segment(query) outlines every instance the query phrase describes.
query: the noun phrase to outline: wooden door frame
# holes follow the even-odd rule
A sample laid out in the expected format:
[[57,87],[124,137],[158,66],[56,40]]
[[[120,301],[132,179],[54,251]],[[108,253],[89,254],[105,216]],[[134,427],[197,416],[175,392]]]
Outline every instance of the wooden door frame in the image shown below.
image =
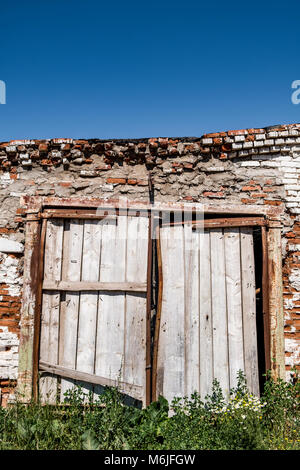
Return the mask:
[[[74,198],[38,197],[23,196],[21,200],[21,206],[25,208],[26,218],[24,265],[24,277],[20,329],[19,363],[17,392],[20,400],[27,402],[37,397],[38,353],[38,334],[40,323],[42,282],[43,268],[42,264],[44,244],[45,224],[43,214],[46,208],[56,211],[60,209],[67,209],[75,214],[77,209],[80,213],[83,209],[90,210],[90,216],[94,219],[95,209],[116,209],[121,213],[128,209],[146,212],[150,215],[149,234],[153,232],[153,205],[148,202],[93,198]],[[264,271],[263,275],[264,281],[267,285],[267,300],[264,305],[269,342],[268,362],[274,378],[285,378],[284,331],[282,285],[281,216],[284,210],[279,207],[273,207],[233,204],[209,204],[205,203],[201,206],[205,214],[210,215],[239,216],[243,218],[254,216],[264,218],[264,244],[263,261]],[[151,400],[151,382],[152,372],[150,342],[151,312],[151,286],[152,242],[149,236],[148,259],[147,292],[147,312],[146,383],[147,405]],[[155,204],[156,213],[189,211],[192,213],[197,211],[196,204],[176,203],[161,203]]]

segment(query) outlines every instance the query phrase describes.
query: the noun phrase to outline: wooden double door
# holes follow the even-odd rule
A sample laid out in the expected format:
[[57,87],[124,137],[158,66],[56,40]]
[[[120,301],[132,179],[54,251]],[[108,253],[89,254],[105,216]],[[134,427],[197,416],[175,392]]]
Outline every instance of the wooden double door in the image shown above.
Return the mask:
[[[145,404],[161,395],[170,400],[175,396],[185,396],[197,391],[204,398],[210,391],[213,378],[218,379],[225,393],[235,384],[238,369],[245,372],[250,390],[259,395],[258,374],[253,236],[252,227],[198,228],[191,224],[163,225],[155,231],[159,235],[155,243],[149,243],[151,218],[147,212],[106,213],[94,215],[78,211],[77,216],[61,212],[45,215],[42,297],[39,350],[39,394],[43,401],[53,403],[64,398],[66,392],[79,383],[87,393],[101,394],[104,386],[117,385],[123,393]],[[151,329],[149,298],[152,289],[149,264],[152,258],[148,253],[156,247],[159,255],[158,302],[152,320],[155,327]]]

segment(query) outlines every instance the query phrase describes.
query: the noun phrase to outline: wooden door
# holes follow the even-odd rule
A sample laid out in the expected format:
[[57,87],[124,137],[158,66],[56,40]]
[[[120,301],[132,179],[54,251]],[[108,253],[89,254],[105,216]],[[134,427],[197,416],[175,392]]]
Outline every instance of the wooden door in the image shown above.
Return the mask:
[[45,240],[44,271],[40,339],[39,371],[43,374],[39,381],[40,398],[45,402],[55,403],[58,397],[62,402],[65,393],[77,383],[81,384],[84,391],[100,394],[104,385],[118,385],[121,391],[145,404],[146,390],[146,315],[147,281],[148,231],[149,217],[124,214],[107,216],[102,220],[93,220],[81,218],[48,218]]
[[237,384],[237,373],[239,369],[245,372],[249,388],[255,395],[259,394],[256,318],[255,275],[252,227],[237,227],[198,229],[189,224],[170,226],[162,226],[160,230],[160,245],[163,286],[161,308],[156,334],[156,363],[154,367],[154,398],[162,395],[171,401],[175,396],[189,396],[196,390],[203,399],[210,392],[213,378],[218,380],[226,396],[231,388]]

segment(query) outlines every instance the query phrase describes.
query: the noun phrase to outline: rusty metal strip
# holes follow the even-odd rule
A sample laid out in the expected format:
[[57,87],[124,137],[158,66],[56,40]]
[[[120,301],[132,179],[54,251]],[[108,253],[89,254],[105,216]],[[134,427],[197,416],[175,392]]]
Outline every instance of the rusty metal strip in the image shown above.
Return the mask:
[[156,229],[156,240],[157,252],[158,274],[158,300],[156,317],[155,326],[155,331],[153,349],[153,359],[152,382],[152,401],[157,401],[157,372],[158,358],[159,338],[161,318],[162,306],[163,282],[162,257],[161,249],[160,230],[159,224]]
[[232,227],[265,226],[267,223],[266,219],[262,217],[258,218],[251,217],[247,218],[233,218],[211,219],[205,219],[204,222],[204,226],[205,228]]
[[152,274],[153,252],[153,220],[151,212],[149,212],[148,243],[147,275],[147,288],[146,321],[146,407],[151,403],[152,392],[151,387],[152,368],[151,357],[151,317],[152,295]]
[[196,222],[191,219],[189,220],[185,220],[173,222],[162,223],[162,226],[175,226],[188,224],[192,224],[193,229],[200,228],[198,227],[209,228],[236,227],[259,226],[266,226],[268,221],[263,217],[245,217],[241,218],[235,217],[237,218],[227,218],[207,219],[201,220]]
[[263,309],[264,338],[265,358],[265,362],[266,372],[271,369],[270,346],[270,329],[269,306],[269,285],[268,262],[268,250],[267,231],[267,227],[262,227],[261,233],[262,239],[262,287]]
[[38,371],[39,351],[40,337],[41,321],[42,299],[42,285],[44,273],[44,259],[45,241],[47,226],[47,220],[43,220],[42,225],[40,237],[40,246],[39,259],[35,261],[38,263],[39,268],[37,284],[36,289],[36,297],[34,325],[33,355],[33,397],[36,402],[38,399]]
[[92,384],[105,386],[112,387],[117,387],[124,391],[130,392],[134,392],[141,395],[143,388],[142,386],[131,384],[124,382],[107,378],[102,377],[68,368],[64,367],[60,365],[51,364],[44,361],[39,361],[39,370],[63,377],[77,380]]

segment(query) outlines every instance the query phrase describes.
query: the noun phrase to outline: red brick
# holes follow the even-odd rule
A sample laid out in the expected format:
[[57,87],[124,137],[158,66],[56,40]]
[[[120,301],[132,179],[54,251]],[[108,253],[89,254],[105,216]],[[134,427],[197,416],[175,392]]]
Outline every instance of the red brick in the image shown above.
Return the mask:
[[126,184],[126,182],[127,182],[125,178],[107,178],[107,183],[112,184]]
[[128,179],[128,181],[127,181],[129,185],[136,185],[137,183],[137,179]]
[[248,185],[250,186],[244,186],[242,189],[242,191],[254,191],[261,190],[261,186],[260,185],[252,186]]
[[204,133],[203,138],[205,138],[226,137],[227,135],[227,133],[225,132],[220,132],[216,133],[211,133],[205,134]]
[[291,232],[289,232],[284,235],[288,238],[295,238],[296,234],[295,236],[295,233]]
[[266,200],[263,202],[267,205],[271,205],[278,206],[283,204],[283,202],[278,200]]
[[48,143],[40,143],[38,148],[40,152],[47,152],[48,150]]
[[224,193],[222,191],[216,192],[218,191],[214,192],[205,191],[204,193],[203,191],[203,195],[204,197],[215,198],[213,197],[217,198],[221,198],[224,197]]
[[268,194],[262,193],[253,193],[251,196],[254,198],[265,198],[267,195]]
[[242,198],[241,201],[243,204],[255,204],[256,202],[256,200],[254,199],[250,199]]
[[232,136],[247,135],[248,133],[248,131],[244,129],[240,130],[234,130],[228,131],[228,136]]

